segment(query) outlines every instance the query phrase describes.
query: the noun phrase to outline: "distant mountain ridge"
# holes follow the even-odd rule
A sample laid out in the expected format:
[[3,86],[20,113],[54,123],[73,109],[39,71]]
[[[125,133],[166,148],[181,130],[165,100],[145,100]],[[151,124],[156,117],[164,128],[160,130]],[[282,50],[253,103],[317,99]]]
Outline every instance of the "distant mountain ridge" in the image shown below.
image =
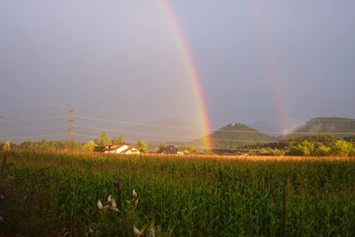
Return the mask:
[[355,119],[348,118],[332,117],[316,117],[306,122],[305,124],[298,127],[291,131],[286,137],[300,136],[321,135],[332,135],[340,137],[344,137],[354,135],[355,131]]
[[[249,145],[264,144],[276,141],[276,138],[271,137],[243,124],[236,123],[232,123],[214,132],[208,136],[212,141],[214,149],[230,149],[233,147],[239,147]],[[197,148],[203,146],[203,138],[195,140],[191,144]]]
[[[127,140],[138,140],[142,139],[147,141],[151,150],[158,147],[162,142],[168,145],[187,146],[192,146],[198,149],[204,148],[204,137],[198,139],[192,140],[194,137],[198,137],[199,131],[190,124],[184,121],[173,119],[164,119],[141,125],[131,126],[125,128],[123,134]],[[208,135],[208,138],[212,140],[213,149],[229,149],[251,145],[259,145],[277,142],[274,131],[277,127],[270,123],[255,123],[265,128],[269,125],[269,129],[262,130],[271,134],[265,134],[254,128],[240,123],[231,123]],[[287,135],[278,139],[285,139],[296,136],[309,136],[321,134],[329,134],[341,137],[347,137],[355,134],[355,119],[332,117],[318,117],[310,120],[293,130]]]

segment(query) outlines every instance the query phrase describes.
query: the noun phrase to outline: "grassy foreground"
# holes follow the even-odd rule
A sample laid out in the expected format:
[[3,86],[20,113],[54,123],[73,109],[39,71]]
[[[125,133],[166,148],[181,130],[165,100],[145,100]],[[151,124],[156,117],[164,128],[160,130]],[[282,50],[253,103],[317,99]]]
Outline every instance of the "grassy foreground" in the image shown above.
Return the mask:
[[[150,228],[154,228],[155,236],[355,236],[355,160],[350,158],[322,159],[306,159],[302,161],[285,157],[279,158],[235,158],[174,157],[162,156],[109,156],[84,154],[9,152],[0,170],[0,236],[134,236],[133,226],[145,231],[141,236],[148,236]],[[99,199],[106,205],[108,194],[117,197],[117,192],[113,187],[113,181],[118,177],[123,179],[123,206],[120,214],[109,210],[99,211],[97,205]],[[139,201],[137,205],[128,205],[125,200],[130,200],[133,188],[138,194]],[[0,158],[4,157],[5,153],[0,153]]]

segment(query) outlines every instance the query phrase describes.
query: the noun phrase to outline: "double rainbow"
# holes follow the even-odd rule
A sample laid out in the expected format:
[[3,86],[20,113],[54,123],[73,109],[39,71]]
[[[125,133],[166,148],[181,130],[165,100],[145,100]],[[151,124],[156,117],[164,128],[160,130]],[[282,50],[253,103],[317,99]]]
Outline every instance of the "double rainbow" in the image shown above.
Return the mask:
[[183,33],[173,12],[171,7],[167,1],[168,0],[159,0],[162,9],[164,13],[168,20],[168,22],[177,46],[183,60],[187,74],[192,86],[196,103],[197,109],[198,107],[199,120],[201,123],[201,132],[203,135],[203,147],[208,150],[212,148],[212,140],[208,135],[210,131],[208,115],[207,108],[205,102],[203,93],[196,68],[194,64],[193,59]]

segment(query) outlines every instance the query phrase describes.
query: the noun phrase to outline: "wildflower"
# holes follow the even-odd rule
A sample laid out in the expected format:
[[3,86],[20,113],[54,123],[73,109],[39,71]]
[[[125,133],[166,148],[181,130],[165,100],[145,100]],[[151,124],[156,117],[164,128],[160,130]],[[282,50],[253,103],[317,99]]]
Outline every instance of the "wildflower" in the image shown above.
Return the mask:
[[137,205],[138,203],[138,195],[136,191],[134,190],[132,190],[132,198],[129,202],[129,200],[126,200],[126,203],[129,205],[133,204]]
[[117,208],[110,207],[112,208],[110,209],[116,212],[120,212],[121,211]]
[[133,226],[134,237],[140,237],[141,236],[141,232],[135,227],[137,226]]
[[14,176],[10,176],[11,179],[14,179]]
[[93,233],[93,231],[91,227],[89,225],[89,233]]
[[108,200],[108,206],[112,209],[117,208],[117,206],[115,200],[110,196],[112,195],[109,195]]
[[133,198],[137,198],[137,194],[135,190],[133,188],[132,193]]
[[3,194],[0,194],[0,199],[4,199],[4,198]]
[[112,208],[117,208],[117,207],[116,203],[114,199],[113,200],[112,198],[111,203]]
[[114,199],[113,200],[110,194],[108,197],[108,206],[105,206],[105,208],[109,208],[108,207],[113,210],[117,212],[120,212],[118,208],[117,210],[117,206]]
[[111,206],[112,204],[112,200],[111,195],[109,195],[107,201],[108,201],[108,205]]
[[99,199],[97,205],[100,211],[101,210],[103,209],[103,205]]
[[120,211],[117,207],[116,203],[115,203],[114,199],[111,198],[111,196],[110,194],[107,200],[108,200],[108,205],[104,206],[103,205],[100,200],[99,200],[97,204],[99,209],[99,210],[110,209],[117,212],[121,212]]
[[1,215],[0,217],[0,222],[4,221],[3,220],[3,217]]
[[148,236],[151,237],[155,237],[155,231],[153,226],[150,226]]

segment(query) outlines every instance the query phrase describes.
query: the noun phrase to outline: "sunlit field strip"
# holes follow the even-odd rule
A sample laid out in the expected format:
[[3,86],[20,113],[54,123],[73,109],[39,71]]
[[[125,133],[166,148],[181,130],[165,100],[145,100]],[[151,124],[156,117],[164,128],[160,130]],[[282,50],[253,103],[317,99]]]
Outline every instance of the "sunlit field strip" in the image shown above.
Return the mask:
[[[170,154],[145,153],[138,155],[114,154],[107,154],[96,152],[71,151],[59,150],[55,150],[51,151],[46,151],[43,153],[61,154],[74,155],[74,157],[81,158],[83,155],[95,158],[105,158],[120,159],[124,158],[133,159],[139,157],[147,157],[161,159],[170,159],[193,160],[215,159],[220,160],[240,160],[263,161],[344,161],[355,160],[355,156],[326,156],[322,157],[318,156],[285,156],[287,155],[279,156],[266,156],[258,155],[260,156],[250,155],[217,155],[189,154],[180,155]],[[37,153],[37,152],[41,153],[41,151],[35,151],[35,150],[31,152]],[[25,150],[17,149],[19,151],[28,152]]]

